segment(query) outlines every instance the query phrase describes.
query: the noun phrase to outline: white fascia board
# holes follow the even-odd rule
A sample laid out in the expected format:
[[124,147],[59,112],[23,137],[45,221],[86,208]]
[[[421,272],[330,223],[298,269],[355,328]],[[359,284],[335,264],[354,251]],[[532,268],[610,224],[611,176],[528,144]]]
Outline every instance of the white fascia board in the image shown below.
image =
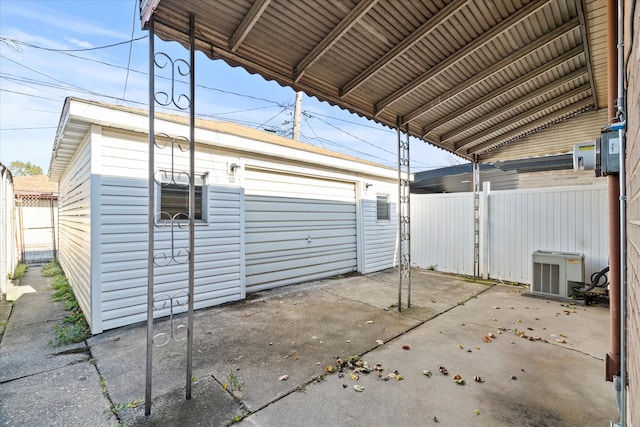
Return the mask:
[[[197,142],[237,151],[259,154],[334,168],[391,179],[397,179],[397,170],[325,155],[247,138],[241,136],[203,129],[195,128],[195,137]],[[99,105],[81,103],[72,100],[69,115],[77,120],[83,120],[104,126],[148,134],[149,126],[149,121],[147,116],[124,111],[115,110]],[[160,119],[156,119],[154,126],[156,134],[163,133],[173,137],[188,135],[188,126]]]

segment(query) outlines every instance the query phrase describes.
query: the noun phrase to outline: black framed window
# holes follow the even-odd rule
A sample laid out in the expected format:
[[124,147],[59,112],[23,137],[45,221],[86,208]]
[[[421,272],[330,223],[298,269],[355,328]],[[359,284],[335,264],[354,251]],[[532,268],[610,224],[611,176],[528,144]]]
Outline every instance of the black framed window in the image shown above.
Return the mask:
[[[187,174],[181,173],[172,177],[167,174],[162,174],[160,184],[160,212],[162,212],[162,219],[175,218],[179,220],[185,220],[188,218],[189,206],[189,182]],[[205,204],[203,201],[205,190],[205,175],[195,175],[195,221],[201,221],[205,218],[204,211]]]

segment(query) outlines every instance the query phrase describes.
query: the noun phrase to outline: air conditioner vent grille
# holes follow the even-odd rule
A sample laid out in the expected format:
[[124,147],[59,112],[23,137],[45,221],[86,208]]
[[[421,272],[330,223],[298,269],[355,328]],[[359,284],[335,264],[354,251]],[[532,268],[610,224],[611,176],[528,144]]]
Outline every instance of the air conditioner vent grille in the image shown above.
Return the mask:
[[532,291],[541,293],[559,295],[560,293],[560,266],[556,264],[540,263],[534,263],[534,274],[533,287]]

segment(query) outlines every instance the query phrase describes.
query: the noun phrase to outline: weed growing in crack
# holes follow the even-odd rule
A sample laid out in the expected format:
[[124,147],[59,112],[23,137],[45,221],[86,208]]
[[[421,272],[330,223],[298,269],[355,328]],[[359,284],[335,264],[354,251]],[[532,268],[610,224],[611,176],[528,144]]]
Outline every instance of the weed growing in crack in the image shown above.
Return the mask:
[[58,261],[55,260],[43,267],[43,275],[46,277],[51,277],[51,285],[54,291],[51,298],[55,301],[63,301],[65,310],[70,312],[63,320],[63,325],[53,325],[54,339],[50,340],[49,344],[53,346],[58,346],[82,342],[92,334],[82,311],[70,285]]

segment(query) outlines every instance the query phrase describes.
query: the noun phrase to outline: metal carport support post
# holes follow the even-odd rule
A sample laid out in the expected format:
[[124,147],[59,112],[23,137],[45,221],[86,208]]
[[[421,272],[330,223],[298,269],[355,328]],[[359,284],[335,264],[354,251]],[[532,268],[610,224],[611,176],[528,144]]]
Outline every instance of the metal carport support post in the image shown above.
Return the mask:
[[[148,245],[147,324],[146,380],[145,395],[145,416],[151,416],[153,347],[161,347],[172,342],[187,340],[186,383],[186,399],[191,399],[192,377],[194,287],[195,162],[195,54],[194,15],[189,16],[190,32],[189,62],[181,59],[173,60],[164,52],[155,52],[154,35],[154,14],[149,18],[149,122],[148,161],[149,165],[148,188]],[[180,110],[189,112],[189,136],[172,136],[155,132],[155,103],[164,106],[172,106]],[[171,293],[154,293],[154,285],[156,268],[176,264],[188,264],[187,290],[180,289]],[[188,213],[181,212],[175,213],[163,212],[161,208],[161,200],[156,204],[156,190],[164,186],[188,188]],[[170,68],[170,91],[155,91],[155,69]],[[169,311],[168,330],[154,334],[154,310]],[[154,157],[155,151],[165,150],[171,159],[170,169],[156,169]],[[155,234],[156,230],[165,229],[170,238],[170,248],[155,249]],[[175,158],[188,150],[189,172],[175,169]],[[176,87],[177,78],[189,76],[189,96],[179,92]],[[175,234],[184,233],[186,223],[188,230],[188,248],[178,247],[179,238]],[[175,315],[184,310],[185,304],[187,313],[187,325],[181,324]],[[181,177],[188,175],[188,185]],[[161,189],[157,194],[161,196]]]
[[402,289],[405,282],[407,287],[407,307],[411,307],[411,274],[410,251],[410,163],[409,140],[409,129],[407,124],[405,128],[405,141],[402,140],[400,119],[398,116],[397,121],[398,157],[398,256],[399,261],[398,266],[399,273],[398,294],[398,311],[402,311]]

